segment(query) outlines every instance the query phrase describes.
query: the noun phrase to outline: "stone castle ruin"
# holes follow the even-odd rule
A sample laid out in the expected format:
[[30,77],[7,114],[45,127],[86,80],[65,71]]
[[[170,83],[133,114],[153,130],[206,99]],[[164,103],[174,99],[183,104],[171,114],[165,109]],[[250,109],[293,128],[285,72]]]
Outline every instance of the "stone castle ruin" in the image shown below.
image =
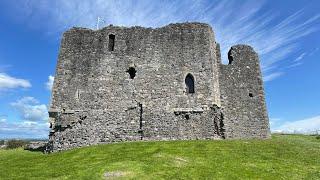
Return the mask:
[[165,26],[160,28],[126,27],[109,26],[99,30],[93,30],[82,28],[73,28],[64,33],[62,40],[52,93],[52,98],[49,112],[50,120],[49,151],[57,151],[95,144],[128,141],[211,139],[249,138],[266,138],[270,136],[270,132],[258,55],[250,46],[244,45],[232,46],[228,54],[229,64],[224,66],[221,62],[219,45],[215,40],[213,30],[209,25],[201,23],[179,23]]

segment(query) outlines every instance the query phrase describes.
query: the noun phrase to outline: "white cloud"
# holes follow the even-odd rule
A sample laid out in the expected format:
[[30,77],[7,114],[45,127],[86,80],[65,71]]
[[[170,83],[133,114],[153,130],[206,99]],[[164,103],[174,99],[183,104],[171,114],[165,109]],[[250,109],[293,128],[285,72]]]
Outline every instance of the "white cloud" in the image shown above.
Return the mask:
[[49,74],[48,81],[46,83],[46,88],[51,91],[53,86],[54,78],[54,76],[50,75]]
[[282,122],[271,123],[271,128],[272,132],[289,133],[294,133],[311,134],[316,132],[320,132],[320,115],[318,116],[317,116],[305,119],[294,121],[288,121],[281,123]]
[[295,62],[297,62],[301,60],[305,57],[307,53],[303,52],[305,53],[301,53],[294,61]]
[[31,87],[31,85],[29,81],[28,80],[20,79],[10,76],[4,73],[0,73],[0,89],[10,89],[22,87],[23,88],[27,88]]
[[23,98],[15,102],[11,103],[11,106],[17,110],[19,114],[24,121],[39,122],[47,122],[48,118],[48,113],[46,105],[42,104],[39,103],[35,98],[31,97],[23,97]]
[[276,78],[284,74],[281,72],[275,72],[264,76],[263,79],[265,82],[271,81]]
[[10,122],[5,119],[1,119],[3,120],[0,120],[0,137],[3,138],[46,138],[48,137],[49,127],[49,123],[43,122],[23,121],[14,122]]
[[5,123],[7,120],[5,118],[1,118],[0,121],[0,126],[1,124],[1,123]]
[[299,66],[303,64],[302,62],[299,62],[292,64],[287,67],[290,68],[291,68]]
[[[143,0],[139,1],[127,0],[85,0],[80,3],[76,0],[66,0],[46,1],[30,0],[26,2],[14,1],[13,6],[17,8],[19,13],[23,12],[23,15],[19,14],[19,17],[27,18],[31,25],[38,24],[35,28],[46,27],[48,30],[61,32],[73,26],[79,26],[95,28],[98,16],[102,18],[106,24],[112,24],[124,26],[131,26],[136,25],[150,27],[156,27],[163,26],[169,23],[191,21],[199,21],[211,24],[215,30],[217,42],[219,42],[221,46],[223,62],[227,62],[227,53],[231,46],[239,43],[252,45],[257,52],[259,53],[263,70],[263,75],[276,78],[284,63],[278,63],[289,57],[301,47],[300,39],[314,32],[319,30],[319,26],[320,14],[306,16],[307,8],[299,10],[292,14],[284,14],[281,18],[276,10],[265,11],[265,6],[264,1],[246,0],[248,1],[210,1],[198,0],[182,1],[178,0],[166,1],[153,1]],[[289,62],[288,66],[295,62]]]
[[270,118],[269,120],[270,126],[273,126],[280,122],[282,120],[279,118]]
[[31,97],[25,97],[10,104],[19,114],[21,119],[13,121],[9,120],[8,116],[4,115],[0,115],[0,138],[47,138],[48,136],[49,128],[47,108],[44,104],[40,104],[35,98]]
[[287,69],[299,66],[303,64],[303,61],[302,60],[306,58],[308,56],[312,56],[317,50],[317,48],[314,49],[308,52],[304,52],[302,53],[294,59],[292,64],[289,65],[285,68],[289,68]]

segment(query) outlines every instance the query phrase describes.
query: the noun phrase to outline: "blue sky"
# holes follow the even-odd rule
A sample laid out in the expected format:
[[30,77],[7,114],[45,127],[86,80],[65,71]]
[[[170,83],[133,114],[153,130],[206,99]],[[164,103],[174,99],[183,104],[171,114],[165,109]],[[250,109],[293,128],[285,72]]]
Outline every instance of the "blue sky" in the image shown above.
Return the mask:
[[157,27],[176,22],[197,21],[209,23],[215,31],[216,39],[221,45],[223,62],[226,62],[227,52],[232,45],[243,43],[251,45],[259,53],[264,79],[267,104],[272,131],[297,132],[308,132],[320,129],[320,48],[320,1],[316,0],[295,1],[291,0],[274,1],[244,0],[235,1],[229,0],[221,1],[203,0],[129,1],[85,0],[81,1],[71,0],[42,0],[5,0],[0,2],[0,138],[46,138],[48,134],[48,121],[47,109],[50,99],[50,90],[53,80],[61,36],[64,31],[73,26],[96,28],[97,18],[101,17],[100,27],[110,24],[125,26],[139,25],[149,27]]

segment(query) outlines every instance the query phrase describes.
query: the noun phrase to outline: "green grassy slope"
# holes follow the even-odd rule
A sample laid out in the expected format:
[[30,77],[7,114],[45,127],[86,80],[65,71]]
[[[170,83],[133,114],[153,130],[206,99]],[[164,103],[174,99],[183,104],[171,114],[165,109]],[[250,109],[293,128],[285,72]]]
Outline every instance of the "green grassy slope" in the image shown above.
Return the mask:
[[11,150],[0,150],[0,179],[103,179],[107,178],[131,179],[237,179],[320,179],[320,140],[313,136],[293,135],[273,135],[271,140],[234,140],[212,141],[179,141],[157,142],[138,142],[103,145],[82,148],[59,153],[47,154],[25,151],[21,149]]

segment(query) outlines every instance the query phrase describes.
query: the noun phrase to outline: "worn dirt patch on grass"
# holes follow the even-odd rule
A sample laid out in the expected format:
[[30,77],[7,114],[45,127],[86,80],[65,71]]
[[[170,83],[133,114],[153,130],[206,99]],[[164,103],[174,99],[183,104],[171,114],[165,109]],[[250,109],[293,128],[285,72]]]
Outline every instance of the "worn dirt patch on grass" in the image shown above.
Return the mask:
[[125,177],[131,174],[130,172],[124,171],[108,171],[110,172],[105,172],[104,175],[105,179],[115,179],[121,177]]

